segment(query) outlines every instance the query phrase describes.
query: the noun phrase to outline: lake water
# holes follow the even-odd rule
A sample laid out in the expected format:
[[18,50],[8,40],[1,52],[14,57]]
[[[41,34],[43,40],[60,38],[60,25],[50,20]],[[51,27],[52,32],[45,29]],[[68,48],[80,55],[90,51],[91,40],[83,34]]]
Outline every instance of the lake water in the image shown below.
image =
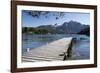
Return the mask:
[[66,37],[71,37],[76,38],[76,40],[75,38],[76,42],[74,42],[72,50],[72,59],[75,60],[79,59],[77,60],[82,59],[89,59],[90,57],[90,44],[89,37],[85,35],[81,35],[71,34],[64,35],[66,34],[61,34],[47,35],[42,35],[28,34],[23,34],[22,37],[22,53],[26,52],[26,50],[27,48],[34,49],[41,46],[56,40]]

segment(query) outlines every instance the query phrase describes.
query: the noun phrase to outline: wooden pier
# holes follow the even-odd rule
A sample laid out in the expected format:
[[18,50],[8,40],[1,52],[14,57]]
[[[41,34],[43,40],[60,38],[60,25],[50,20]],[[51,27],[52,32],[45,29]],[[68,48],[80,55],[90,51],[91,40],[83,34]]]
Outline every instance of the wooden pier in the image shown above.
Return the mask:
[[47,44],[40,47],[38,47],[29,51],[24,53],[22,57],[22,62],[34,62],[37,61],[35,62],[42,61],[57,61],[55,60],[60,61],[62,61],[68,59],[69,59],[70,55],[71,57],[72,45],[72,37],[66,37],[68,38],[63,38],[52,42]]

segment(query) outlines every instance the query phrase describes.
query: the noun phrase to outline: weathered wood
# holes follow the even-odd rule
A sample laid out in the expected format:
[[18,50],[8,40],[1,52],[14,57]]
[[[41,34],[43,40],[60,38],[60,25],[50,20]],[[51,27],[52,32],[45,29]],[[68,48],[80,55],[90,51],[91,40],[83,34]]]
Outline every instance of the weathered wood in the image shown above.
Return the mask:
[[71,48],[72,44],[71,46],[72,41],[72,37],[66,37],[68,38],[63,38],[55,41],[47,44],[40,47],[38,47],[29,51],[30,52],[25,52],[22,57],[22,61],[28,62],[41,61],[47,61],[60,60],[64,60],[64,57],[67,56],[68,57],[69,56],[71,51]]

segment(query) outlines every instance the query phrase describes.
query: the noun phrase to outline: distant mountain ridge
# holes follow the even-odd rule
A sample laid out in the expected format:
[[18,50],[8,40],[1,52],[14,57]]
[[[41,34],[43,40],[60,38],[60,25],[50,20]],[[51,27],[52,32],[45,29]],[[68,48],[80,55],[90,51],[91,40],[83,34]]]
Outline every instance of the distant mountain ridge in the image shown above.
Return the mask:
[[59,31],[59,28],[63,30],[63,32],[67,34],[74,33],[78,33],[82,28],[82,24],[78,22],[74,21],[69,21],[71,22],[65,22],[59,27],[58,28]]
[[[59,25],[55,24],[57,25],[42,25],[37,27],[33,27],[34,28],[33,32],[37,30],[41,31],[42,30],[46,31],[46,33],[57,34],[73,34],[82,33],[80,32],[84,29],[85,32],[85,28],[89,28],[91,26],[87,25],[84,25],[78,22],[74,21],[70,21],[68,22],[64,22],[63,24]],[[29,28],[28,26],[27,28]],[[32,27],[30,28],[32,29]],[[88,32],[87,31],[87,33],[88,33]]]

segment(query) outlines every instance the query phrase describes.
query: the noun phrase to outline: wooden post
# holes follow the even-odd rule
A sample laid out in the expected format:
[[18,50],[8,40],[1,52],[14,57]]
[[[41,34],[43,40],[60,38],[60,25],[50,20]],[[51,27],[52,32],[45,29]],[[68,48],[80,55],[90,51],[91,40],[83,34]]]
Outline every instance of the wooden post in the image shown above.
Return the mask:
[[27,52],[31,51],[30,50],[30,48],[27,48]]

